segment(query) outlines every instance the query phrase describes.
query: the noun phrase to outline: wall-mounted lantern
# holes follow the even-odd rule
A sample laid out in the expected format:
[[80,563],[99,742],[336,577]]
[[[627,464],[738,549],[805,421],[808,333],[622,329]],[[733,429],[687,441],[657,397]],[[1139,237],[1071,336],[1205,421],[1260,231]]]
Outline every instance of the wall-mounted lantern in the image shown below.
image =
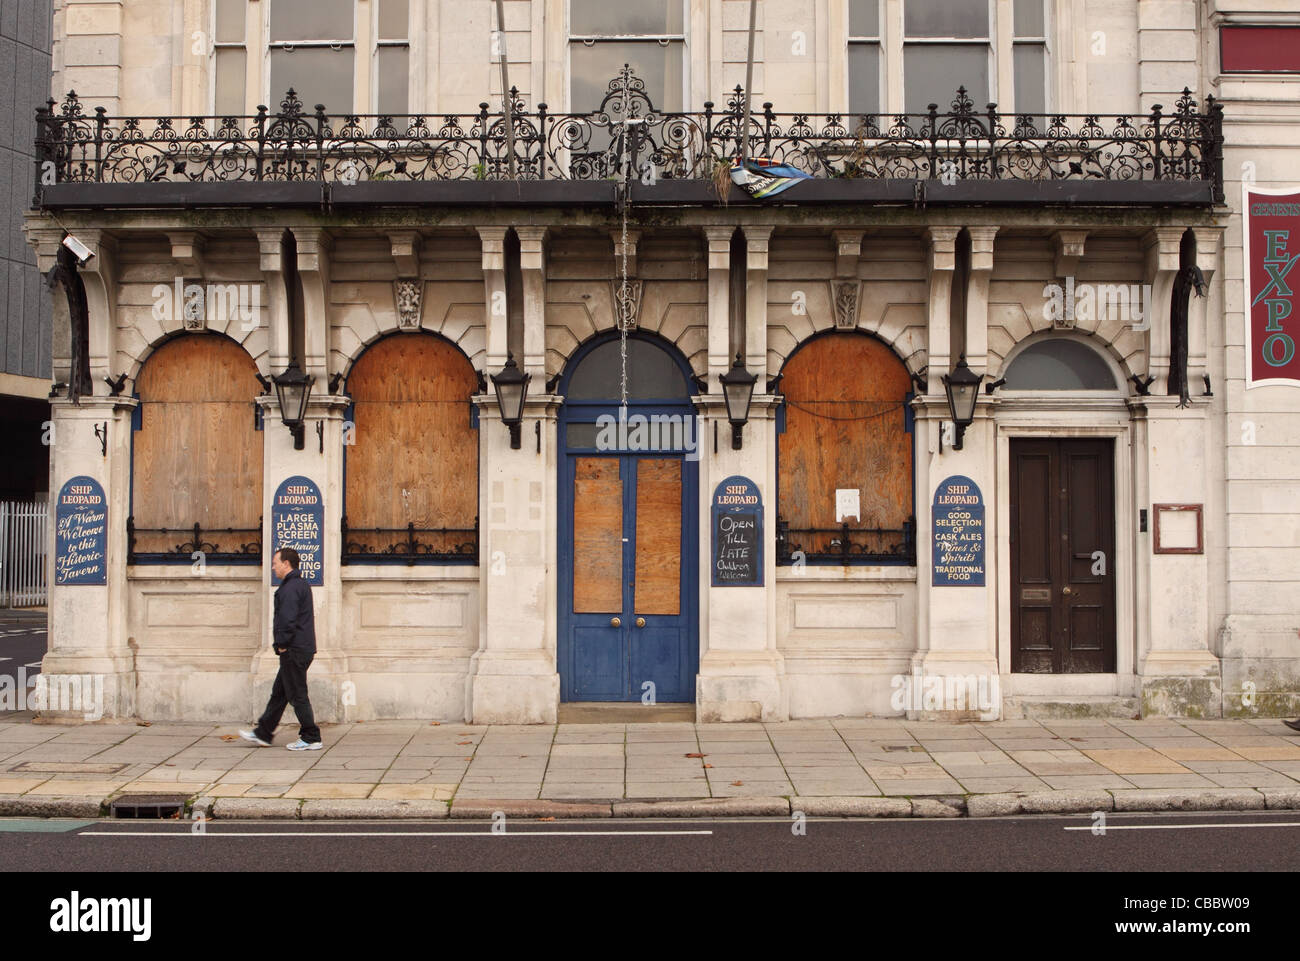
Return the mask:
[[502,421],[510,429],[511,449],[521,449],[521,426],[524,404],[531,375],[522,371],[516,364],[511,353],[501,372],[492,378]]
[[736,360],[731,369],[720,377],[729,418],[733,431],[732,448],[738,450],[742,448],[742,438],[743,426],[747,422],[755,384],[757,379],[755,374],[747,371],[743,363],[740,353],[737,353]]
[[289,428],[294,438],[294,450],[304,450],[304,423],[309,399],[314,378],[302,371],[297,362],[293,361],[283,373],[273,378],[283,423]]
[[980,386],[983,376],[970,371],[963,352],[954,371],[950,374],[945,374],[942,379],[945,386],[950,412],[955,428],[955,442],[952,449],[962,450],[965,429],[972,423]]

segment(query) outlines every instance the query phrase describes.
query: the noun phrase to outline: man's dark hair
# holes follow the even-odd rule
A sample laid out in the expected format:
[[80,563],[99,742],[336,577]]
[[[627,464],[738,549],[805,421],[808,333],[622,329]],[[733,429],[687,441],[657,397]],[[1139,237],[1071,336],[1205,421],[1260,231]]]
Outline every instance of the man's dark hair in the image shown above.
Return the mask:
[[300,566],[300,557],[297,551],[291,548],[280,548],[276,553],[280,554],[281,559],[290,564],[293,570],[298,570]]

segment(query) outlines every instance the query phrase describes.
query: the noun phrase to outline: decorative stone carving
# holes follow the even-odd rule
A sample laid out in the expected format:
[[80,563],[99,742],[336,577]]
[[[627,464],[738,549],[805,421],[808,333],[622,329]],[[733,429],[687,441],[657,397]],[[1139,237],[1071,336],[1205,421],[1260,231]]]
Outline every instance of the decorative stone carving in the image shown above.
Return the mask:
[[625,281],[618,280],[613,283],[614,302],[616,314],[616,319],[621,329],[630,331],[636,329],[639,323],[639,315],[642,297],[643,285],[641,280],[629,278]]
[[423,285],[421,281],[415,280],[397,280],[395,284],[395,296],[398,318],[398,329],[405,331],[412,331],[421,329],[422,317],[422,295]]
[[859,280],[849,280],[847,281],[832,281],[832,289],[835,314],[835,325],[837,329],[854,329],[857,325]]

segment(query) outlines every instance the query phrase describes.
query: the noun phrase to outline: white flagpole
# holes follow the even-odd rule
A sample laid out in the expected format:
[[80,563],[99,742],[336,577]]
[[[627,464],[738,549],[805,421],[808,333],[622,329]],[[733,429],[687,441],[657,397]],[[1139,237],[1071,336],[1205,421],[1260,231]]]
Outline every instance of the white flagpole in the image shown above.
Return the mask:
[[740,134],[742,138],[741,169],[745,170],[749,157],[749,134],[748,127],[750,115],[750,102],[753,72],[756,23],[756,6],[757,0],[750,0],[747,61]]
[[[510,178],[516,179],[513,121],[513,105],[509,87],[503,0],[496,0],[496,8],[498,24],[498,37],[500,48],[500,64],[503,102],[503,119],[506,126],[506,145]],[[752,33],[751,35],[751,59],[752,57]]]

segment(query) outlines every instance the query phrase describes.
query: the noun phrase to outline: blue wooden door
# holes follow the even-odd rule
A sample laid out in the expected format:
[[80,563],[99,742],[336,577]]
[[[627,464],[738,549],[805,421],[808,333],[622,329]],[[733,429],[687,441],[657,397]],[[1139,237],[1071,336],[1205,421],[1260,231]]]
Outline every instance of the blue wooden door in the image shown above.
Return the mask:
[[693,702],[697,651],[695,519],[695,462],[673,452],[637,454],[569,451],[566,455],[561,563],[560,668],[563,700],[574,701]]

